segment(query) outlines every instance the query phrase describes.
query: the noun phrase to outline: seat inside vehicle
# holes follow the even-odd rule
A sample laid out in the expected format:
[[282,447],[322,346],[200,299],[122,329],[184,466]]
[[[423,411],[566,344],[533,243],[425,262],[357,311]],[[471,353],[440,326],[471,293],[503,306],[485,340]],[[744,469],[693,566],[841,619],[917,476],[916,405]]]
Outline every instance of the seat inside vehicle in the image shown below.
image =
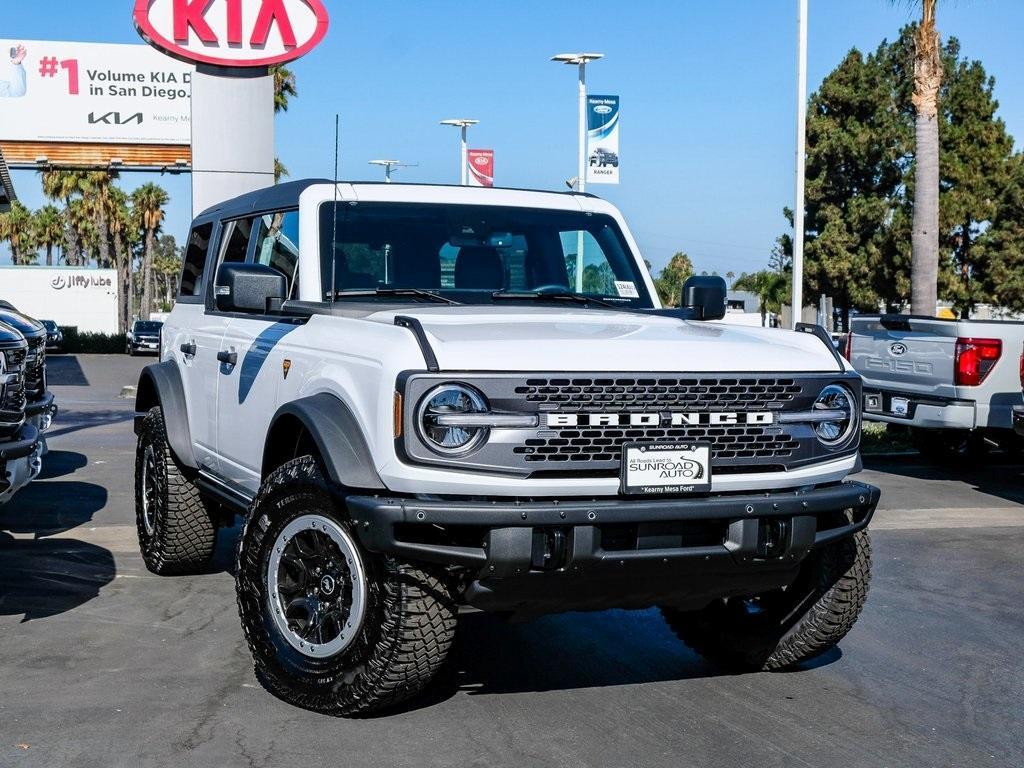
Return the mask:
[[501,290],[504,286],[504,266],[497,249],[491,247],[473,246],[461,247],[455,265],[454,280],[456,288],[474,290]]

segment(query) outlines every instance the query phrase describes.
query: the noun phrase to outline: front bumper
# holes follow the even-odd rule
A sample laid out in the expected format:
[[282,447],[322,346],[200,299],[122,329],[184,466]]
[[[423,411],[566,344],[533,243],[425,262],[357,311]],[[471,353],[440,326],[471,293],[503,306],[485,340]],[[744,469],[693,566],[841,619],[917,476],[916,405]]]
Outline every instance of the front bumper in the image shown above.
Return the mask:
[[130,350],[134,352],[151,352],[155,353],[159,352],[159,340],[132,340],[128,342]]
[[25,424],[12,440],[0,443],[0,504],[4,504],[19,490],[38,476],[42,468],[42,441],[38,431],[32,424]]
[[[929,429],[974,430],[978,424],[976,403],[972,401],[920,396],[916,394],[878,389],[866,384],[863,393],[863,418],[868,421],[875,421]],[[894,415],[892,403],[894,397],[907,399],[907,415]]]
[[346,502],[362,543],[370,551],[406,559],[462,567],[467,573],[463,600],[481,609],[540,613],[564,610],[646,606],[660,604],[696,609],[719,597],[757,593],[791,583],[802,560],[815,548],[865,529],[879,500],[879,489],[856,481],[807,490],[688,498],[515,501],[448,501],[352,496]]
[[49,428],[51,420],[56,416],[58,410],[55,401],[55,397],[50,391],[46,391],[43,397],[31,402],[27,403],[25,410],[26,418],[30,420],[37,419],[45,419],[45,426],[36,425],[42,432]]
[[1024,405],[1013,406],[1012,418],[1014,431],[1017,435],[1024,436]]

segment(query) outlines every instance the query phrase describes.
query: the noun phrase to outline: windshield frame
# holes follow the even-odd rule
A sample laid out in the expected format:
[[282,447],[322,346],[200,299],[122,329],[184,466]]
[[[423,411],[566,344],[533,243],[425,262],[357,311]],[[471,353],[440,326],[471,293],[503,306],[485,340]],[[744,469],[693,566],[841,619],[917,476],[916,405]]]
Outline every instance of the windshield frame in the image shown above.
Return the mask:
[[[344,242],[344,229],[356,213],[364,211],[438,209],[441,216],[460,219],[478,217],[485,223],[494,220],[508,219],[515,225],[517,216],[524,218],[517,231],[510,229],[514,237],[525,237],[531,227],[549,237],[563,237],[577,231],[589,232],[600,250],[602,263],[608,265],[614,273],[610,280],[632,284],[636,297],[584,291],[576,293],[575,286],[563,285],[566,291],[590,302],[577,302],[577,308],[631,311],[655,309],[658,305],[647,283],[648,273],[617,218],[607,212],[501,204],[361,200],[319,200],[314,210],[319,230],[316,248],[321,274],[319,290],[322,302],[332,303],[330,287],[331,233],[336,223],[339,242]],[[492,288],[461,288],[452,286],[415,284],[416,289],[433,293],[460,304],[473,306],[518,305],[566,306],[565,297],[534,295],[534,289],[506,285],[497,292]],[[373,287],[353,285],[349,290],[341,286],[334,293],[333,301],[405,302],[422,303],[422,297],[385,292],[382,296],[372,296]],[[542,220],[544,216],[551,216],[556,224],[559,216],[565,220],[563,224],[546,229]],[[494,293],[523,293],[522,298],[505,297],[495,300]],[[395,282],[378,281],[377,285],[385,290],[397,287]],[[551,256],[549,251],[541,251],[550,263]],[[614,251],[609,251],[608,244],[614,244]],[[447,245],[455,247],[450,238]]]

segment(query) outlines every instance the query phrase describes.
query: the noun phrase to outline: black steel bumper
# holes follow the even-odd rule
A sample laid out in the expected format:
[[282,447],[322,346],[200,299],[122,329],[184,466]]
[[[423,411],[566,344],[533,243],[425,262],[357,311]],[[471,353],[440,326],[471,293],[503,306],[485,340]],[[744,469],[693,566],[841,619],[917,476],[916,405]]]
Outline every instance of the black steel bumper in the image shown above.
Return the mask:
[[355,496],[346,500],[363,545],[371,551],[403,558],[466,568],[470,577],[464,593],[465,601],[481,609],[533,612],[668,604],[683,607],[700,607],[716,597],[754,593],[791,583],[801,561],[815,548],[865,529],[880,498],[878,489],[857,481],[808,490],[691,498],[466,502]]
[[50,391],[46,391],[42,397],[26,404],[25,412],[27,418],[31,418],[35,416],[49,412],[51,416],[56,416],[57,412],[57,408],[54,396]]
[[1024,405],[1013,406],[1012,417],[1014,433],[1024,437]]
[[34,452],[39,443],[40,435],[38,430],[32,424],[25,424],[11,440],[0,442],[0,463],[17,460],[30,455]]

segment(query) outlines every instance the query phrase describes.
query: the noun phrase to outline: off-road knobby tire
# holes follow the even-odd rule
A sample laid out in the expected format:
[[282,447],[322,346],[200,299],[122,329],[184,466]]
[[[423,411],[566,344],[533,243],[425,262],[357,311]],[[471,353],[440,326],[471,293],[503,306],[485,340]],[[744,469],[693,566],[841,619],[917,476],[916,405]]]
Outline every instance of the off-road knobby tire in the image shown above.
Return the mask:
[[[162,409],[158,406],[151,409],[144,418],[137,444],[135,472],[136,520],[141,552],[145,565],[151,572],[161,575],[193,573],[205,569],[212,555],[216,544],[217,528],[213,507],[204,500],[195,481],[177,461],[168,444]],[[148,535],[143,519],[142,490],[142,471],[147,445],[152,445],[156,454],[161,490],[159,494],[152,535]]]
[[767,616],[757,617],[740,611],[735,601],[720,600],[699,611],[681,611],[663,607],[662,612],[671,629],[690,648],[718,666],[735,671],[778,670],[813,658],[835,647],[852,628],[860,614],[868,594],[871,564],[870,534],[865,530],[812,553],[802,565],[787,606],[784,598],[780,599],[780,610]]
[[392,707],[422,691],[440,670],[451,646],[456,628],[457,608],[441,575],[424,567],[361,551],[367,582],[367,599],[362,625],[350,644],[333,656],[318,660],[297,652],[282,636],[269,613],[266,574],[271,549],[281,530],[294,518],[308,514],[324,515],[340,525],[358,541],[338,490],[327,482],[316,460],[306,455],[284,464],[266,478],[248,514],[237,551],[236,588],[241,624],[254,661],[257,677],[267,690],[287,702],[303,708],[335,716],[362,715]]

